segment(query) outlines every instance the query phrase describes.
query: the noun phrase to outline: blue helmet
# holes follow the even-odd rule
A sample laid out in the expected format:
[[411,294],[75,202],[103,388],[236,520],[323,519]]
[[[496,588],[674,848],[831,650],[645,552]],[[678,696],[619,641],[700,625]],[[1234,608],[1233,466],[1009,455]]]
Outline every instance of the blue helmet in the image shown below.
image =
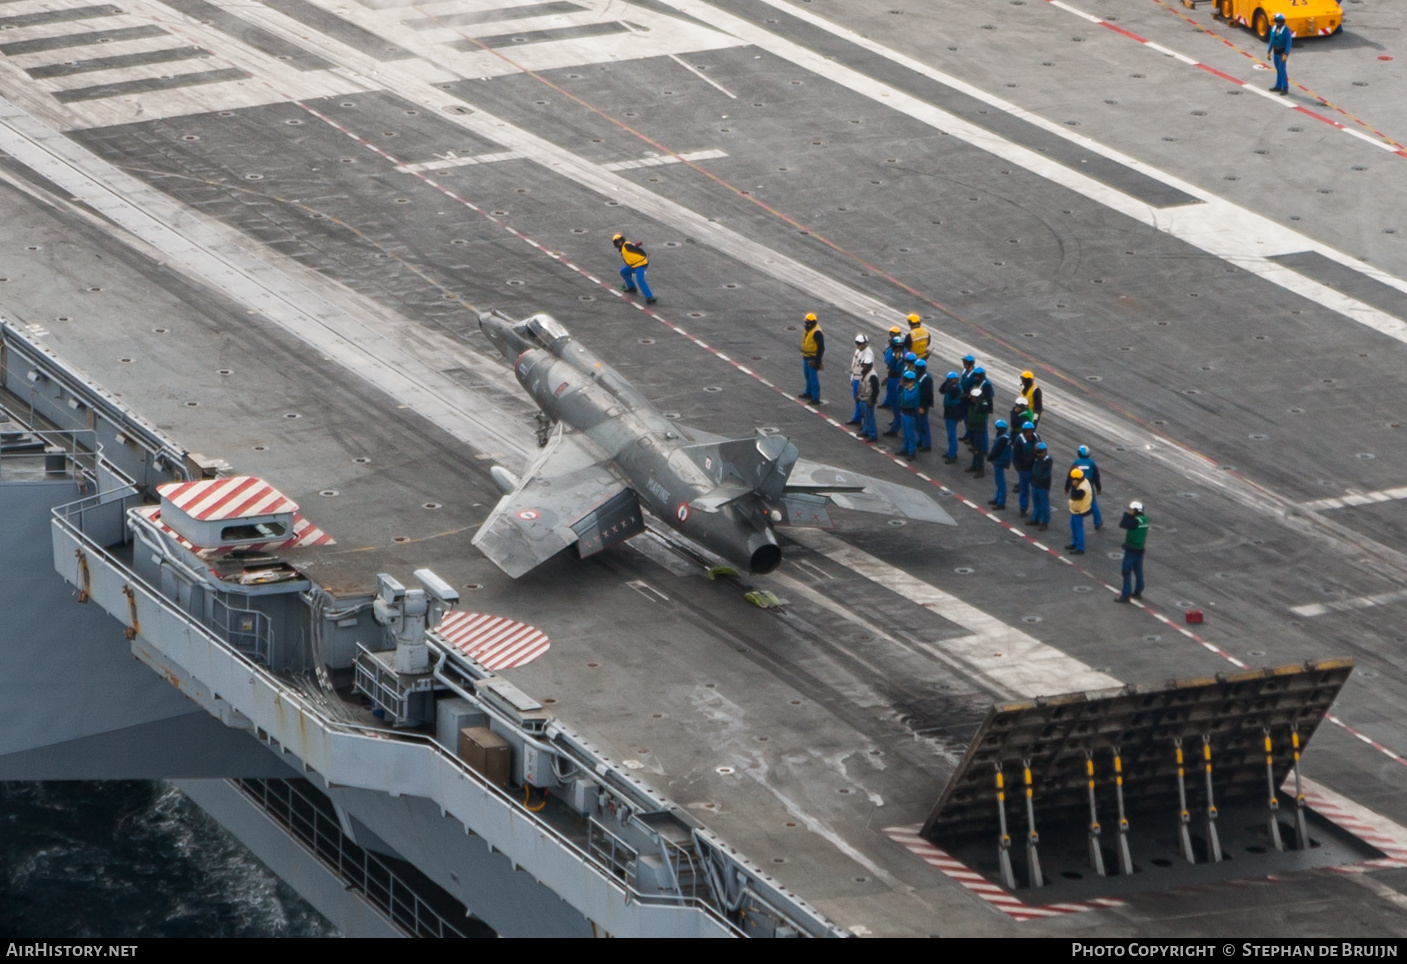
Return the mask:
[[1048,446],[1043,442],[1039,442],[1035,447],[1037,451],[1043,451],[1047,450]]
[[956,371],[949,371],[945,377],[948,379],[958,378],[959,376]]
[[1035,426],[1031,421],[1025,421],[1022,426],[1022,431],[1029,430],[1034,430]]
[[1273,18],[1276,23],[1281,23],[1285,22],[1285,17],[1283,13],[1278,13],[1277,11]]
[[914,352],[909,352],[905,354],[904,359],[907,362],[912,363],[917,360],[917,356]]
[[975,362],[975,357],[970,354],[964,356],[962,360],[964,362]]
[[1084,445],[1080,445],[1077,450],[1077,455],[1082,458],[1086,458],[1089,457],[1090,451],[1088,447]]
[[891,345],[896,346],[896,347],[902,345],[903,338],[895,334],[891,339]]
[[995,427],[999,430],[1005,430],[1008,426],[1006,421],[1002,419],[998,419],[995,423]]
[[981,366],[978,366],[973,369],[972,375],[985,375],[985,368]]
[[906,369],[901,376],[905,380],[911,380],[916,378],[916,374],[914,370],[910,369]]
[[916,369],[926,369],[927,365],[926,360],[922,359],[917,359],[914,363]]

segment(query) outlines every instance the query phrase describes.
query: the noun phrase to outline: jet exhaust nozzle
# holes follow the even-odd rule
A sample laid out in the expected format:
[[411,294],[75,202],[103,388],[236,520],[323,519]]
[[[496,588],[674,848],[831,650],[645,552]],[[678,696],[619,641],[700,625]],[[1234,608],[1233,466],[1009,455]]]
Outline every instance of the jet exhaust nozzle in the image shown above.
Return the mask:
[[768,573],[778,568],[782,560],[782,552],[772,533],[768,531],[755,533],[748,538],[749,562],[749,568],[753,573],[762,574]]

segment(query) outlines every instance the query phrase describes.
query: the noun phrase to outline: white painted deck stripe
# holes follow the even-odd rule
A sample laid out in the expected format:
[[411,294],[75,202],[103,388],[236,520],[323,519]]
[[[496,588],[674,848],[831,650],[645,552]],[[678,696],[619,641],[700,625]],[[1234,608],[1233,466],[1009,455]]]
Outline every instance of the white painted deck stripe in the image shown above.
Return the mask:
[[1320,511],[1357,506],[1403,499],[1407,499],[1407,486],[1367,492],[1351,492],[1346,495],[1303,503],[1302,508],[1312,511]]
[[1292,607],[1291,611],[1297,615],[1308,618],[1324,615],[1328,613],[1364,609],[1407,600],[1407,590],[1396,590],[1387,592],[1342,600],[1337,600],[1325,603],[1315,603]]
[[1100,672],[963,601],[818,529],[793,529],[787,536],[841,565],[968,630],[972,635],[927,644],[1013,695],[1024,698],[1051,694],[1118,687],[1121,681]]

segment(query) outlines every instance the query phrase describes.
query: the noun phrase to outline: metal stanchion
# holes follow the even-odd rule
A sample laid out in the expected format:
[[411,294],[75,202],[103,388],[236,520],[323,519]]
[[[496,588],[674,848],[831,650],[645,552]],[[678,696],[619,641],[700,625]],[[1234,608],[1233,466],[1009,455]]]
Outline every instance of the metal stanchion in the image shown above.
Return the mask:
[[1121,753],[1120,748],[1116,746],[1113,750],[1119,832],[1119,850],[1120,874],[1131,875],[1134,871],[1129,847],[1128,838],[1129,825],[1125,813]]
[[1278,820],[1279,803],[1276,793],[1273,771],[1273,747],[1269,727],[1263,728],[1266,759],[1266,774],[1268,794],[1267,804],[1268,812],[1268,829],[1272,844],[1277,851],[1285,850],[1281,836]]
[[1307,850],[1310,845],[1305,812],[1305,798],[1302,790],[1300,768],[1300,743],[1297,725],[1291,725],[1291,732],[1293,755],[1293,770],[1295,786],[1296,808],[1295,823],[1298,849]]
[[1208,846],[1210,858],[1213,862],[1221,862],[1223,858],[1216,827],[1217,811],[1215,806],[1212,779],[1212,763],[1209,734],[1203,734],[1202,738],[1204,750],[1204,767],[1207,797],[1206,818],[1206,829]]
[[1100,838],[1101,829],[1097,815],[1093,756],[1089,750],[1085,751],[1090,814],[1089,837],[1090,865],[1100,877],[1107,876],[1103,858]]
[[1027,848],[1030,886],[1037,888],[1044,886],[1038,854],[1039,837],[1035,826],[1033,800],[1033,783],[1029,759],[1023,759],[1023,764],[1028,825]]
[[998,808],[1000,833],[999,842],[999,871],[1003,885],[1011,890],[1017,889],[1010,857],[1011,840],[1008,832],[1004,801],[1004,780],[1001,763],[996,763],[995,768],[996,793]]
[[1191,844],[1189,827],[1190,821],[1190,815],[1187,804],[1183,750],[1181,738],[1175,738],[1174,742],[1176,750],[1178,788],[1179,796],[1179,836],[1184,858],[1189,863],[1195,863],[1195,855]]

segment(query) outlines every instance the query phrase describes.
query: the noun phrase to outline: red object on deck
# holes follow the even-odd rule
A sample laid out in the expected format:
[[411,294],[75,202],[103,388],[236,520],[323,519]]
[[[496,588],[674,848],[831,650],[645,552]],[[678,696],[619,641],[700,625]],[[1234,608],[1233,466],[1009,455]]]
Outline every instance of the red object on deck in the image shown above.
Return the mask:
[[1191,609],[1186,611],[1185,616],[1186,622],[1190,624],[1199,624],[1204,622],[1204,612],[1200,609]]

